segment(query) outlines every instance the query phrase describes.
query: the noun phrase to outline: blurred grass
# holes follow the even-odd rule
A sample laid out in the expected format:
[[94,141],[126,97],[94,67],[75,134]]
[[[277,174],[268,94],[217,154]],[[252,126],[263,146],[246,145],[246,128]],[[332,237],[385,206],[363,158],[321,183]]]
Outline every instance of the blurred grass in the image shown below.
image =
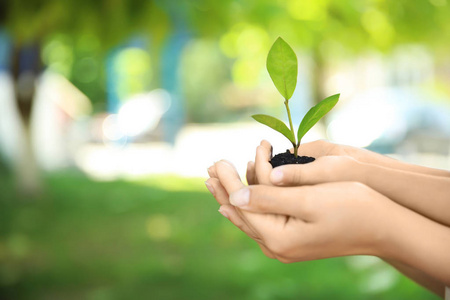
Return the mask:
[[59,173],[48,175],[45,180],[46,192],[38,197],[26,198],[17,194],[11,177],[2,172],[0,179],[0,299],[91,299],[95,300],[118,299],[438,299],[402,276],[397,276],[390,288],[371,291],[370,282],[376,269],[356,269],[351,267],[346,257],[286,265],[265,257],[257,245],[217,213],[218,206],[206,190],[201,179],[185,179],[171,176],[153,177],[136,182],[119,181],[113,182],[95,182],[77,173]]

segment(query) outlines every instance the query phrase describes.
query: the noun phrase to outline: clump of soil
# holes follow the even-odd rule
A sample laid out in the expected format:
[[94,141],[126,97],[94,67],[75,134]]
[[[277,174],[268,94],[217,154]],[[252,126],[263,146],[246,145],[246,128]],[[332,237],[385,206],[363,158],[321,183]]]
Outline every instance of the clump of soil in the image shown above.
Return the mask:
[[289,164],[304,164],[309,163],[314,161],[315,159],[314,157],[304,156],[297,156],[297,159],[288,149],[286,152],[277,154],[272,158],[270,162],[273,168],[277,167],[278,166]]

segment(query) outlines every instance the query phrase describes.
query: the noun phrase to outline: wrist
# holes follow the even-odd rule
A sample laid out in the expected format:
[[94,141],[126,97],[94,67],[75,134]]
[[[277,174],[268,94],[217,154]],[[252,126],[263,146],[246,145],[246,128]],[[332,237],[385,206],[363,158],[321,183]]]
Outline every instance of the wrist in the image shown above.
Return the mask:
[[401,254],[401,249],[402,243],[399,243],[399,240],[401,233],[395,229],[399,226],[396,221],[400,212],[401,214],[402,207],[388,199],[386,200],[390,203],[385,203],[383,209],[382,220],[379,224],[380,228],[376,237],[373,241],[373,247],[376,256],[384,259],[405,262],[397,255]]
[[[363,162],[359,162],[360,166],[357,170],[360,182],[379,192],[383,194],[389,198],[389,195],[384,194],[379,188],[381,182],[387,183],[386,180],[389,176],[393,181],[391,174],[386,172],[388,169],[379,166],[371,163]],[[394,199],[389,199],[392,200]]]
[[357,247],[360,253],[359,254],[369,255],[393,259],[391,252],[391,246],[396,237],[391,234],[393,227],[393,221],[397,218],[398,210],[402,208],[397,204],[381,194],[362,183],[357,183],[356,188],[353,188],[354,196],[361,200],[362,210],[358,213],[362,218],[357,230],[360,234],[356,241],[360,242]]
[[374,197],[374,204],[371,208],[371,215],[375,218],[371,219],[373,223],[371,228],[373,229],[368,243],[369,255],[373,255],[381,258],[390,259],[397,259],[396,255],[397,253],[397,244],[395,243],[397,240],[396,231],[392,229],[397,227],[394,223],[399,214],[402,209],[399,205],[392,201],[388,198],[369,188],[378,197]]
[[448,285],[450,284],[450,270],[444,266],[450,265],[450,254],[447,249],[450,245],[450,228],[434,222],[427,218],[397,204],[392,203],[396,208],[390,209],[394,214],[395,218],[390,217],[383,222],[387,229],[381,242],[376,247],[380,257],[394,260],[419,270]]

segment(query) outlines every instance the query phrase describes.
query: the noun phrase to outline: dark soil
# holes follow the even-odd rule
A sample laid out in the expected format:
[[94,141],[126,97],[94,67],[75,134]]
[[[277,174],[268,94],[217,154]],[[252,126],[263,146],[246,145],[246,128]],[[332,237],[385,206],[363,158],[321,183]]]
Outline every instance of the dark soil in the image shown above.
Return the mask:
[[297,159],[288,149],[286,152],[277,154],[272,158],[270,162],[273,168],[277,167],[278,166],[289,164],[304,164],[309,163],[314,161],[315,159],[314,157],[304,156],[297,156]]

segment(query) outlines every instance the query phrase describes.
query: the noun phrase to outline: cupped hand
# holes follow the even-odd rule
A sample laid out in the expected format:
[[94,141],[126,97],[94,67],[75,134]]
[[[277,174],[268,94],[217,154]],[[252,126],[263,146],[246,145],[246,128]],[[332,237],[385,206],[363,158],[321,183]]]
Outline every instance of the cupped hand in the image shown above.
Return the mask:
[[281,166],[271,170],[269,176],[271,184],[281,186],[289,186],[312,185],[320,183],[346,181],[354,181],[363,182],[363,171],[361,167],[361,163],[349,156],[323,156],[316,159],[314,162],[300,165],[295,165],[293,164]]
[[[256,153],[255,162],[249,162],[247,169],[247,180],[250,185],[257,184],[289,186],[309,185],[328,182],[345,181],[359,181],[361,173],[360,170],[360,164],[357,160],[350,156],[345,155],[344,146],[337,145],[324,141],[318,141],[302,145],[305,151],[302,155],[314,156],[317,159],[311,163],[299,165],[291,164],[278,167],[273,169],[269,162],[272,157],[272,147],[269,142],[263,140],[257,148]],[[332,155],[339,152],[343,155]]]
[[218,175],[218,181],[212,184],[222,184],[223,190],[222,197],[229,195],[228,202],[215,196],[219,203],[230,203],[222,205],[221,210],[235,225],[260,244],[267,255],[286,263],[300,261],[355,254],[377,255],[382,243],[386,228],[383,227],[383,220],[393,209],[394,204],[386,198],[362,184],[351,182],[343,182],[320,184],[313,186],[291,187],[277,187],[262,185],[244,186],[240,180],[236,172],[231,170],[229,165],[217,162],[215,169]]
[[244,211],[230,204],[229,199],[229,193],[233,192],[242,188],[245,186],[240,179],[236,170],[232,164],[226,160],[222,160],[207,169],[210,177],[205,183],[208,189],[220,205],[219,212],[233,223],[237,227],[258,243],[264,254],[271,258],[275,258],[275,255],[266,247],[265,242],[257,230],[248,222],[260,219],[267,219],[271,217]]
[[270,178],[270,173],[273,168],[269,161],[271,160],[273,148],[269,142],[264,139],[256,149],[255,162],[249,162],[247,166],[246,178],[249,185],[260,184],[271,185]]
[[[361,177],[366,175],[361,173],[361,164],[381,167],[392,170],[411,172],[411,173],[436,176],[444,178],[450,178],[450,172],[446,170],[435,169],[407,163],[364,149],[345,145],[336,144],[323,140],[319,140],[308,143],[301,144],[299,148],[299,155],[315,157],[317,161],[325,162],[324,157],[329,157],[333,156],[338,158],[329,159],[333,164],[327,164],[321,173],[314,172],[318,175],[338,175],[340,180],[353,180],[362,181]],[[267,162],[272,158],[271,145],[266,141],[262,141],[260,146],[257,148],[255,162],[249,162],[247,172],[247,181],[251,184],[276,184],[271,178],[271,165]],[[278,182],[277,184],[283,185],[308,184],[304,180],[318,182],[315,178],[320,178],[316,176],[309,178],[303,176],[302,179],[295,180],[291,178],[285,177],[286,182]],[[316,162],[304,165],[309,167],[316,166]],[[343,171],[341,167],[349,164],[349,168]],[[335,181],[335,177],[328,177],[328,181]],[[288,170],[286,174],[291,174],[295,170]],[[338,171],[338,173],[331,174],[327,171],[333,172]],[[360,171],[357,175],[353,171]],[[300,177],[301,174],[292,174]],[[357,166],[359,170],[353,168]],[[355,174],[358,178],[354,179]],[[352,177],[347,176],[352,175]]]
[[[257,183],[279,186],[295,186],[314,185],[324,183],[352,181],[362,183],[400,205],[416,212],[446,226],[450,226],[450,204],[448,196],[450,192],[450,178],[443,176],[439,176],[407,170],[386,167],[383,165],[392,159],[379,159],[380,164],[362,162],[350,156],[340,155],[329,155],[318,157],[314,162],[300,165],[293,164],[281,166],[272,169],[268,161],[270,157],[270,143],[265,145],[258,147],[254,167],[249,169],[248,173],[254,173],[253,177],[257,178]],[[379,157],[375,153],[372,157]],[[428,202],[423,200],[429,198]]]

